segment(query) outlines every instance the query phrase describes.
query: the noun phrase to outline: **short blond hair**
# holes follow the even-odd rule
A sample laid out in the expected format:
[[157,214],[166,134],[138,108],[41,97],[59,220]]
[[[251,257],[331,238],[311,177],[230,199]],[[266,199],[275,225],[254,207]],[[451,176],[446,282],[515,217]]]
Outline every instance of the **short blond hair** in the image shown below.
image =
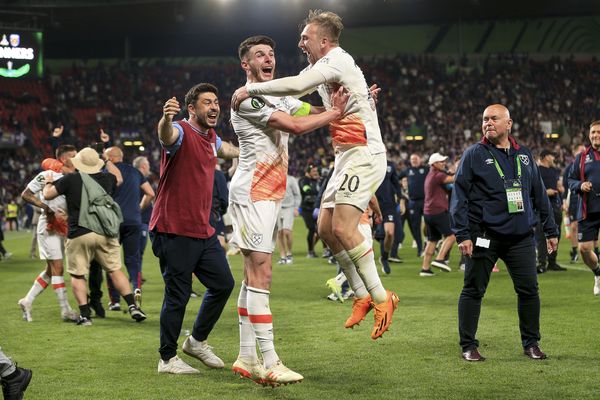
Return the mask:
[[332,12],[316,9],[314,10],[310,10],[308,16],[304,21],[304,25],[313,24],[318,25],[321,30],[321,32],[330,42],[338,44],[340,35],[344,27],[340,16]]
[[600,125],[600,120],[595,120],[591,122],[589,128],[591,129],[593,126]]

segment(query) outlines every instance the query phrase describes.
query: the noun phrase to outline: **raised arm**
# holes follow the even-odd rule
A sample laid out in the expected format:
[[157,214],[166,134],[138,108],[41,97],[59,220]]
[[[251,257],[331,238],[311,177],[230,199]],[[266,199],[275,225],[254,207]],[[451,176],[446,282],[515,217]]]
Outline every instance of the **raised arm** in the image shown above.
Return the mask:
[[242,101],[253,95],[267,94],[275,96],[284,96],[288,95],[293,96],[308,93],[321,84],[326,83],[326,78],[322,73],[314,69],[311,69],[297,76],[275,79],[267,82],[253,83],[249,83],[245,86],[237,89],[233,95],[231,105],[234,110],[237,111]]
[[175,143],[179,137],[179,131],[172,126],[173,118],[175,116],[181,111],[179,103],[175,97],[173,97],[166,101],[163,110],[163,115],[158,124],[158,135],[159,139],[164,146],[169,146]]

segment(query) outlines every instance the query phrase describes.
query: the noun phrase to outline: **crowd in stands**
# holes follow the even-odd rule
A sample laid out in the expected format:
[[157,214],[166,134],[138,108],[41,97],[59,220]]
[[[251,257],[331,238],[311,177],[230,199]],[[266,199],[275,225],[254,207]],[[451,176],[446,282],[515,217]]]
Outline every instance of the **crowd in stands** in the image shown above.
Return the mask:
[[[597,116],[600,103],[591,83],[600,81],[600,67],[595,59],[583,62],[568,58],[556,58],[540,61],[521,55],[489,56],[485,58],[464,58],[456,62],[438,59],[425,55],[411,56],[399,55],[357,59],[368,82],[376,83],[383,89],[379,96],[378,111],[383,138],[389,151],[388,158],[403,168],[412,152],[427,154],[438,152],[454,158],[480,137],[482,109],[490,103],[507,104],[514,122],[513,135],[535,151],[547,148],[556,152],[558,166],[570,162],[572,145],[584,142],[589,122]],[[65,125],[64,141],[80,148],[97,141],[100,128],[110,133],[117,143],[130,139],[142,139],[145,150],[132,152],[128,158],[142,154],[149,156],[155,172],[158,168],[159,148],[155,129],[165,100],[175,95],[181,102],[188,88],[199,82],[213,82],[220,90],[221,118],[218,130],[223,140],[237,142],[229,121],[229,102],[234,90],[245,83],[245,77],[237,62],[231,60],[192,66],[178,66],[163,62],[99,63],[91,68],[81,61],[62,71],[49,71],[43,80],[28,85],[4,79],[0,94],[0,136],[16,139],[18,145],[0,147],[0,194],[4,203],[21,192],[25,184],[38,169],[41,159],[52,155],[48,139],[53,127]],[[301,177],[306,164],[327,165],[332,157],[327,129],[290,139],[290,174]],[[303,58],[278,56],[277,76],[293,75],[305,66]],[[560,139],[550,142],[544,138],[544,130],[559,133]],[[406,141],[407,136],[423,135],[423,141]]]

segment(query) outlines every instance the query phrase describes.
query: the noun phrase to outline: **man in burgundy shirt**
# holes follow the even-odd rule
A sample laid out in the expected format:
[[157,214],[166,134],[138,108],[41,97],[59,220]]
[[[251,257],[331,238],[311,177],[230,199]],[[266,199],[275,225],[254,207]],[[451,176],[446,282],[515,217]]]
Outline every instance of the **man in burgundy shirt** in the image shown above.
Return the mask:
[[186,308],[192,288],[193,273],[207,289],[191,333],[182,344],[184,354],[197,358],[210,368],[223,368],[224,362],[213,353],[206,340],[220,316],[234,286],[234,280],[224,253],[214,229],[209,222],[212,201],[214,172],[217,155],[223,158],[233,158],[239,156],[239,149],[221,140],[214,131],[220,111],[217,88],[211,84],[201,83],[191,88],[184,98],[188,119],[173,122],[173,117],[181,111],[179,103],[174,96],[165,102],[162,117],[158,124],[158,134],[162,147],[159,184],[150,225],[153,252],[158,257],[165,285],[164,298],[160,318],[160,360],[158,366],[158,373],[193,374],[200,372],[177,357],[177,341],[180,334]]
[[[425,194],[423,211],[427,234],[427,242],[424,253],[422,268],[419,275],[424,277],[433,276],[430,266],[434,266],[446,272],[450,272],[451,268],[449,267],[445,258],[455,241],[455,237],[451,230],[450,223],[448,191],[447,185],[452,183],[454,179],[452,174],[450,174],[446,168],[446,161],[449,158],[438,153],[433,153],[429,159],[430,170],[425,180],[424,189]],[[444,237],[444,238],[436,259],[432,261],[435,251],[437,242]]]

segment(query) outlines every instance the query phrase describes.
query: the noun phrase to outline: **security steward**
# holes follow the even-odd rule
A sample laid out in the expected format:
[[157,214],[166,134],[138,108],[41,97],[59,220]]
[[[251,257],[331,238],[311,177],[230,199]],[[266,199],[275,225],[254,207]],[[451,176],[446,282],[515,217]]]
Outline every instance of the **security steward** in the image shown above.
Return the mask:
[[510,274],[518,300],[519,327],[524,354],[532,359],[545,359],[546,355],[539,349],[540,331],[540,304],[536,268],[536,246],[533,234],[537,222],[536,211],[539,215],[547,241],[548,253],[556,251],[558,242],[558,230],[553,218],[552,209],[536,164],[530,150],[518,144],[510,134],[512,123],[508,108],[496,103],[484,109],[482,124],[483,139],[465,150],[456,174],[450,209],[452,225],[461,253],[467,257],[463,288],[459,301],[459,333],[463,359],[467,361],[485,361],[484,357],[478,351],[479,342],[476,335],[482,301],[494,265],[499,258],[504,261]]

